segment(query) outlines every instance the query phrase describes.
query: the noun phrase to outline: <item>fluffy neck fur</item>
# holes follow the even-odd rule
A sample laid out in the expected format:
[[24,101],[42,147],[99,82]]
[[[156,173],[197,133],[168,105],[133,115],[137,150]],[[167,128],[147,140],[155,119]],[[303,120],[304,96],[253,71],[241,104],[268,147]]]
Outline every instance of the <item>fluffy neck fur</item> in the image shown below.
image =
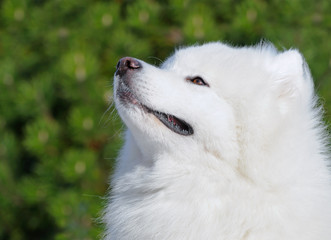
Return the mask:
[[[330,177],[326,167],[325,145],[317,110],[312,110],[309,119],[296,120],[292,117],[283,121],[282,132],[273,131],[269,137],[273,137],[273,145],[256,145],[257,140],[248,135],[240,141],[245,141],[238,164],[231,165],[212,152],[202,150],[192,159],[191,154],[186,154],[185,150],[160,154],[151,159],[143,156],[130,132],[127,131],[125,144],[120,155],[117,168],[113,177],[111,204],[108,208],[105,217],[108,228],[107,236],[112,239],[211,239],[216,234],[222,239],[250,240],[257,239],[308,239],[329,239],[331,232],[327,226],[331,222],[329,181]],[[190,226],[191,232],[181,231]],[[295,128],[290,124],[296,124]]]

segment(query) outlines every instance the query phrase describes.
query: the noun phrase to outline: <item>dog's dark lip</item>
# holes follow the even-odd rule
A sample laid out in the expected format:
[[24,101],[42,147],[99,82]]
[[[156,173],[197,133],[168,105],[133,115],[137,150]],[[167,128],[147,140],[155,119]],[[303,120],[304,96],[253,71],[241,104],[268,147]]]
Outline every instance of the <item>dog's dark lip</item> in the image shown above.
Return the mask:
[[195,132],[194,131],[192,127],[188,123],[181,119],[173,115],[157,111],[151,109],[146,106],[143,105],[143,107],[147,109],[148,113],[151,113],[160,121],[167,127],[174,132],[178,134],[186,136],[191,135]]
[[192,126],[183,120],[173,115],[154,110],[142,104],[132,92],[129,87],[124,84],[123,85],[119,87],[117,91],[117,95],[120,101],[125,105],[129,103],[130,103],[137,106],[147,113],[152,114],[161,122],[168,128],[174,132],[181,135],[186,136],[192,135],[194,132]]

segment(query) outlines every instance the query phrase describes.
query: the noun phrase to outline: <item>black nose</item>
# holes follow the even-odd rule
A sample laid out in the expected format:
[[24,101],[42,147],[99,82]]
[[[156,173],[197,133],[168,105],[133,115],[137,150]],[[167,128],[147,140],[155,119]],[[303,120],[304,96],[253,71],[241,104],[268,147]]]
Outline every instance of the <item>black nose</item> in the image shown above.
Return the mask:
[[140,62],[136,59],[131,57],[123,57],[125,58],[121,58],[117,64],[116,69],[117,67],[116,75],[118,75],[121,77],[126,74],[129,70],[136,70],[142,68],[142,66]]

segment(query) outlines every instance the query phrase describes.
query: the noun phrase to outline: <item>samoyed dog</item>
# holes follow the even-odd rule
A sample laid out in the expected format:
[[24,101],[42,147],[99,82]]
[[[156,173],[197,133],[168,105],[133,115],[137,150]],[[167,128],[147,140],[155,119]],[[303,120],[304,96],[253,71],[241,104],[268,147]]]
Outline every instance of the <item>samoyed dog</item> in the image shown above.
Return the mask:
[[296,50],[279,52],[270,44],[263,43],[252,47],[233,47],[217,42],[179,49],[158,68],[135,58],[125,57],[119,61],[114,79],[114,93],[116,107],[127,128],[124,146],[119,156],[115,172],[112,178],[110,199],[104,217],[107,227],[105,239],[136,240],[168,239],[173,240],[192,240],[331,240],[331,180],[328,164],[327,138],[325,128],[321,121],[321,110],[318,104],[309,70],[301,54]]

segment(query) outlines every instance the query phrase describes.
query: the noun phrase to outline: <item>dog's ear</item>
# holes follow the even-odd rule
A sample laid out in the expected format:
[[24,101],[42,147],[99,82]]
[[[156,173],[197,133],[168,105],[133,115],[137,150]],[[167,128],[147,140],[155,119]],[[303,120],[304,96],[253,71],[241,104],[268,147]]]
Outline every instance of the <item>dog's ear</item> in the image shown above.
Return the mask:
[[279,98],[283,98],[283,97],[287,98],[308,97],[312,88],[312,81],[308,67],[303,57],[298,50],[289,50],[278,54],[275,58],[273,68],[273,77],[274,86],[277,92]]

